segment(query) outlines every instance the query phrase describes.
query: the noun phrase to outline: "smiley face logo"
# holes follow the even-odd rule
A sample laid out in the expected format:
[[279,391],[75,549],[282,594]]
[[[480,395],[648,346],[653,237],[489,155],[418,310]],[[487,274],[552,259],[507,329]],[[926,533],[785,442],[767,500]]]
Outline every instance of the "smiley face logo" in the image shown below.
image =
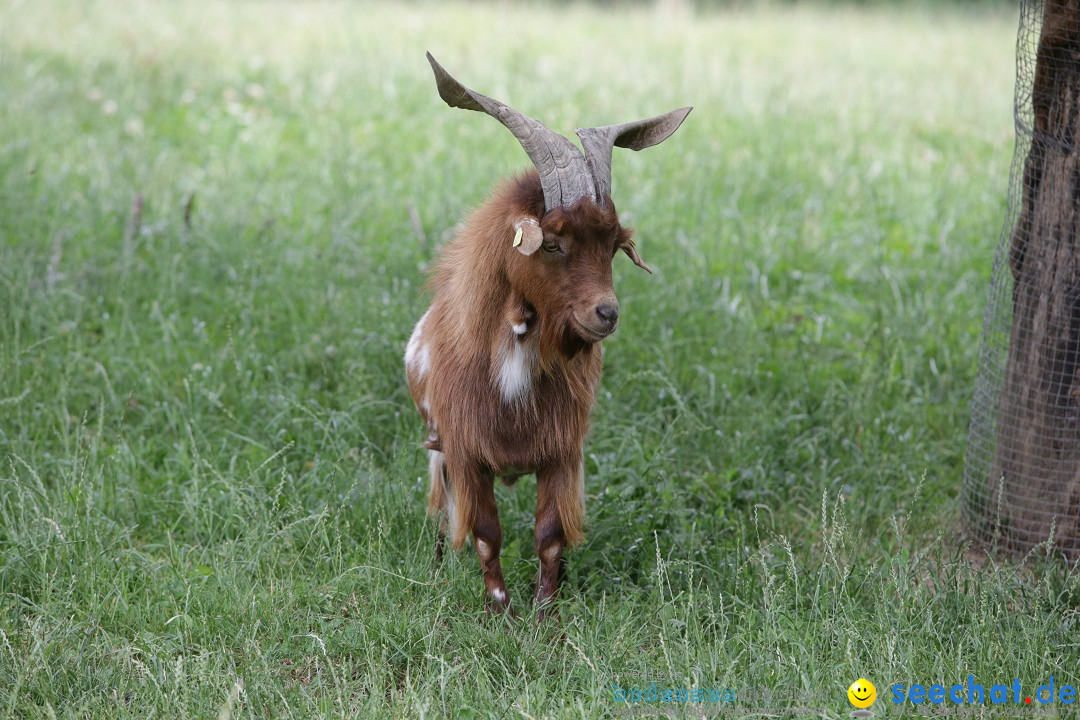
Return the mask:
[[872,683],[864,678],[860,678],[851,684],[847,692],[850,703],[856,708],[863,709],[870,707],[876,701],[876,688]]

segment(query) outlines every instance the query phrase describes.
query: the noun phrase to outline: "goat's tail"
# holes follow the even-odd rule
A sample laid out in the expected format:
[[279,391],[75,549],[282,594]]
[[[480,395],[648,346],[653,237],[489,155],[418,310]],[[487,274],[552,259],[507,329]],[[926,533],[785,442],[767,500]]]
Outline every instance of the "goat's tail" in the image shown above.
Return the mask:
[[444,482],[445,466],[445,459],[442,452],[435,450],[429,450],[429,478],[430,482],[429,493],[428,513],[431,518],[437,518],[444,509],[446,502],[446,490]]
[[475,501],[473,489],[465,483],[459,482],[455,483],[448,475],[445,457],[441,451],[429,450],[429,470],[430,482],[428,512],[431,517],[438,518],[441,513],[445,512],[448,533],[452,550],[458,550],[462,548],[473,525],[473,512]]

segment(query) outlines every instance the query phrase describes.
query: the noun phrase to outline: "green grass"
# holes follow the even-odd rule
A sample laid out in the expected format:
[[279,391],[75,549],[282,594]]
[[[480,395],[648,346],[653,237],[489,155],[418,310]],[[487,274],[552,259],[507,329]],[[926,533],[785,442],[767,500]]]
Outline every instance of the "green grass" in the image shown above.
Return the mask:
[[[1005,207],[1009,163],[1015,18],[1007,7],[983,12],[920,5],[916,10],[793,7],[692,15],[678,8],[589,9],[505,4],[14,1],[0,5],[0,714],[17,717],[595,717],[616,714],[609,682],[650,674],[672,684],[820,691],[828,698],[815,717],[847,716],[846,686],[861,675],[878,685],[877,717],[896,716],[887,687],[918,682],[1077,683],[1079,580],[1057,564],[972,563],[959,524],[958,494],[985,286]],[[658,149],[615,156],[615,199],[656,276],[615,260],[624,323],[607,345],[605,376],[586,452],[589,540],[570,556],[560,623],[537,628],[527,601],[534,572],[531,482],[498,491],[505,538],[504,568],[522,616],[514,623],[484,615],[478,566],[471,552],[433,563],[420,424],[405,389],[401,356],[412,325],[425,308],[424,271],[465,212],[526,159],[510,135],[488,117],[449,109],[439,101],[423,53],[429,49],[458,77],[561,130],[638,118],[693,103],[688,124]]]

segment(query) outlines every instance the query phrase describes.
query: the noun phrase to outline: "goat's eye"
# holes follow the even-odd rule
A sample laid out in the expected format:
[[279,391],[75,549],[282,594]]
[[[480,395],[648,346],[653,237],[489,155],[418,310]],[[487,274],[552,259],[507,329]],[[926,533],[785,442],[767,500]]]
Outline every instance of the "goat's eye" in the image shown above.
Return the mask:
[[564,254],[561,245],[556,241],[545,238],[541,246],[541,249],[548,253],[555,254]]

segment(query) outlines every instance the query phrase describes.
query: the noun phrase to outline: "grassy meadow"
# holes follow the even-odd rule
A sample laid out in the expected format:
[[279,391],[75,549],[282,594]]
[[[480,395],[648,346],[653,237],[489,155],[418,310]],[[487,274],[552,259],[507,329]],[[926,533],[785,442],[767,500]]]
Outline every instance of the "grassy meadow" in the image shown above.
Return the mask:
[[[958,498],[986,284],[1004,213],[1011,155],[1015,9],[920,5],[915,9],[768,6],[696,15],[679,2],[614,8],[495,3],[284,2],[5,0],[0,18],[0,716],[23,718],[589,718],[621,715],[610,685],[649,676],[661,684],[820,694],[813,710],[774,710],[774,717],[846,718],[848,684],[862,676],[878,685],[877,717],[901,716],[887,689],[894,683],[1063,683],[1080,681],[1080,583],[1075,572],[1041,560],[979,562],[963,537]],[[528,601],[535,571],[532,479],[497,490],[504,531],[504,567],[518,620],[486,616],[474,552],[433,562],[421,425],[405,388],[401,354],[426,303],[425,272],[464,214],[528,159],[494,119],[445,107],[435,91],[425,49],[467,84],[563,130],[642,118],[690,103],[696,108],[672,139],[641,154],[615,150],[613,196],[655,276],[614,260],[623,321],[606,346],[605,375],[586,451],[588,541],[571,555],[557,622],[538,627]],[[714,707],[697,703],[672,709],[693,718]],[[1067,717],[1049,706],[1023,716]]]

